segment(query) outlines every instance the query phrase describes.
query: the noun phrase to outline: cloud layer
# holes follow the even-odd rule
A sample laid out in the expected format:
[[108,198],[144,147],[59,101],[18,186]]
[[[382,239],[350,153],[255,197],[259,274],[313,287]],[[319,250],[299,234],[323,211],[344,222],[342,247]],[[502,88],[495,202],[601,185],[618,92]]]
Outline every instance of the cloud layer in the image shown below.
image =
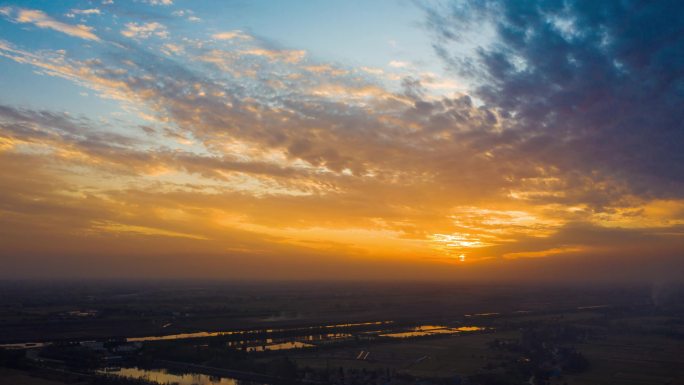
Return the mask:
[[[282,46],[240,30],[208,31],[190,36],[163,19],[120,19],[117,29],[97,37],[90,26],[62,24],[41,11],[2,7],[6,19],[101,42],[103,53],[26,47],[12,41],[0,41],[0,56],[5,62],[29,67],[43,76],[65,80],[121,108],[107,116],[84,116],[41,108],[0,104],[0,185],[11,186],[0,191],[0,253],[16,275],[46,275],[30,266],[64,260],[63,276],[72,271],[119,276],[139,264],[141,274],[153,274],[161,259],[167,262],[160,276],[202,276],[280,278],[338,278],[342,271],[350,278],[483,279],[552,279],[540,276],[544,270],[568,279],[605,279],[607,266],[622,266],[615,279],[649,279],[663,271],[680,269],[684,230],[684,160],[678,147],[682,140],[682,46],[677,27],[684,24],[664,3],[640,5],[639,12],[625,5],[589,5],[582,2],[487,2],[446,4],[439,9],[423,9],[438,52],[452,72],[474,84],[471,91],[442,95],[436,78],[406,73],[395,86],[389,86],[382,72],[321,61],[305,50]],[[387,70],[407,70],[408,62],[391,61]],[[465,42],[479,28],[486,30],[475,44]],[[82,266],[91,255],[98,260],[88,268]],[[278,274],[262,271],[266,266],[278,266]]]
[[[534,159],[565,172],[578,172],[584,175],[600,174],[604,178],[615,178],[633,193],[640,196],[680,198],[684,187],[684,155],[678,147],[684,138],[682,124],[684,112],[680,107],[684,101],[684,77],[680,69],[684,63],[681,27],[684,22],[679,2],[602,2],[598,4],[583,1],[515,2],[484,1],[450,6],[442,12],[432,9],[429,24],[438,34],[437,49],[454,71],[468,72],[478,80],[477,96],[502,114],[514,116],[513,144]],[[487,24],[493,31],[491,42],[479,47],[472,56],[459,58],[450,53],[450,44],[459,45],[464,33],[462,25]]]
[[100,41],[99,37],[93,32],[93,28],[82,24],[75,25],[61,22],[49,16],[44,12],[40,10],[8,7],[1,7],[0,13],[16,23],[27,23],[32,24],[40,28],[47,28],[71,36],[87,40]]

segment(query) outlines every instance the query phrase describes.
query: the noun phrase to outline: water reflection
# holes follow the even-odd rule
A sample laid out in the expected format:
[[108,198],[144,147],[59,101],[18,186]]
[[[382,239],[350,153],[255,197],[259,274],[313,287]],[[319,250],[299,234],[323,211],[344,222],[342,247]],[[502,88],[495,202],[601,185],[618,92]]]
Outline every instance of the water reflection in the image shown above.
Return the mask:
[[[318,330],[372,326],[385,326],[393,323],[393,321],[369,322],[336,324],[291,328],[267,329],[258,329],[231,331],[181,333],[158,336],[136,337],[129,337],[124,340],[128,342],[138,342],[159,341],[178,340],[224,336],[243,336],[242,340],[229,342],[227,346],[238,348],[257,345],[275,345],[271,348],[263,349],[244,349],[248,351],[277,350],[314,346],[309,343],[325,343],[353,337],[352,333],[324,333],[308,334],[309,331]],[[11,349],[28,349],[45,347],[52,342],[41,342],[39,343],[22,343],[0,344],[0,348]],[[262,337],[277,333],[294,333],[295,337],[275,339]],[[293,344],[294,340],[299,342]]]
[[296,328],[268,329],[260,329],[236,331],[203,332],[185,333],[174,334],[159,336],[135,337],[126,338],[127,342],[135,342],[156,341],[212,337],[220,336],[243,335],[266,333],[288,332],[313,330],[318,329],[347,328],[365,326],[375,326],[391,324],[394,321],[378,321],[376,322],[350,323],[325,325]]
[[474,326],[462,326],[464,327],[459,327],[455,329],[459,332],[468,332],[484,330],[486,328]]
[[315,345],[310,344],[297,341],[292,341],[288,342],[285,342],[273,344],[257,346],[249,346],[244,349],[248,352],[255,352],[272,351],[283,350],[296,349],[301,348],[314,347]]
[[306,336],[306,340],[309,341],[323,341],[343,339],[352,337],[352,334],[348,333],[328,333],[326,334],[320,334],[310,335]]
[[230,341],[225,344],[229,347],[251,352],[256,352],[278,350],[284,350],[302,348],[313,347],[322,343],[326,343],[351,338],[353,335],[349,333],[328,333],[326,334],[315,334],[286,338],[272,339],[274,338],[258,339],[249,339],[237,341]]
[[455,328],[438,325],[422,325],[409,330],[400,332],[380,334],[384,337],[401,338],[418,337],[423,336],[451,334],[484,330],[486,328],[475,326],[464,326]]
[[[410,329],[398,328],[394,325],[388,326],[394,321],[380,321],[376,322],[338,324],[293,328],[269,329],[259,329],[235,331],[179,333],[161,336],[133,337],[125,338],[126,342],[139,342],[177,340],[223,336],[238,336],[242,338],[226,342],[226,347],[252,352],[305,348],[338,342],[359,337],[366,338],[377,336],[400,338],[415,337],[442,334],[451,334],[483,330],[483,327],[473,326],[451,327],[440,325],[422,325]],[[45,343],[21,343],[0,345],[0,347],[11,349],[27,349],[43,347],[51,344],[49,341]],[[361,331],[353,331],[333,333],[317,333],[313,334],[309,331],[339,328],[349,328],[358,326],[380,326],[376,328],[365,328]],[[277,338],[271,337],[274,333],[290,333],[294,336]]]
[[260,383],[245,381],[230,378],[224,378],[195,373],[181,374],[171,373],[164,369],[143,369],[134,367],[128,368],[109,368],[101,371],[101,373],[135,379],[141,379],[154,382],[161,384],[194,385],[256,385]]

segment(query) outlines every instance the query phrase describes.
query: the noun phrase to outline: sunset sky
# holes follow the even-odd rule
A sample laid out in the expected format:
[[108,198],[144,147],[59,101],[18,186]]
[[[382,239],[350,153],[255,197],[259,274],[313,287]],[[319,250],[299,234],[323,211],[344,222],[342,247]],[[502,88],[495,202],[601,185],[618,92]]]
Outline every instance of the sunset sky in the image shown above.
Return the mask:
[[651,279],[681,272],[684,258],[684,5],[678,1],[351,1],[176,0],[0,1],[0,278],[147,277],[245,279],[397,279],[474,280]]

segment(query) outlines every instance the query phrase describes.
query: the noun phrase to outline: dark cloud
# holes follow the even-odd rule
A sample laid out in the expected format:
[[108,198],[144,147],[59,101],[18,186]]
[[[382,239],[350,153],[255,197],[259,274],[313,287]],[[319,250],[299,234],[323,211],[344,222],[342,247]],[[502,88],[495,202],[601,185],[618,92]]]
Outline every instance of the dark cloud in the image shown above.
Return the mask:
[[[552,165],[569,174],[596,175],[599,179],[612,178],[627,185],[632,193],[645,197],[681,197],[684,192],[684,107],[684,4],[678,1],[500,1],[454,2],[441,9],[428,9],[429,24],[437,34],[436,49],[452,69],[478,78],[476,95],[492,109],[514,117],[509,128],[516,133],[511,139],[512,149],[541,164]],[[464,44],[467,29],[488,26],[494,31],[492,41],[483,41],[473,55],[464,57],[452,47]]]

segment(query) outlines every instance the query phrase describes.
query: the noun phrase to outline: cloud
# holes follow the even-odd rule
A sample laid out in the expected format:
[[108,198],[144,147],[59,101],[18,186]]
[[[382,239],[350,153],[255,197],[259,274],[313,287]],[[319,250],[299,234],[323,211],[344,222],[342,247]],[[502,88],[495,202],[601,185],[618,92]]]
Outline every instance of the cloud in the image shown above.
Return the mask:
[[396,60],[392,60],[387,64],[391,67],[396,68],[406,68],[410,66],[410,63],[403,61]]
[[54,19],[41,10],[18,8],[3,7],[1,12],[4,16],[9,18],[13,21],[19,23],[27,23],[32,24],[40,28],[51,29],[67,35],[87,40],[100,41],[99,37],[93,32],[93,28],[82,24],[74,25],[61,22]]
[[[503,115],[513,116],[510,129],[513,149],[526,153],[529,159],[555,168],[559,177],[566,180],[570,178],[567,174],[586,175],[598,179],[613,179],[631,193],[646,197],[680,197],[684,187],[684,157],[677,144],[682,140],[681,122],[684,118],[682,85],[684,76],[677,68],[683,63],[684,49],[676,32],[684,22],[681,3],[674,1],[642,4],[637,11],[627,3],[606,2],[593,6],[577,1],[523,2],[485,1],[483,2],[451,3],[443,9],[428,9],[429,24],[436,33],[437,52],[453,70],[477,80],[475,95]],[[490,38],[479,40],[480,46],[463,55],[468,43],[463,36],[471,31],[479,31],[486,25],[492,32]]]
[[[29,50],[0,40],[0,55],[49,76],[62,78],[89,89],[89,94],[116,101],[127,115],[147,117],[143,125],[116,118],[91,119],[48,110],[0,106],[0,157],[6,170],[0,173],[0,202],[3,254],[40,255],[90,255],[110,244],[117,255],[161,256],[183,249],[200,258],[224,258],[224,266],[253,258],[282,263],[283,254],[324,270],[335,260],[335,266],[370,266],[377,277],[387,269],[409,275],[414,267],[439,277],[505,275],[536,277],[547,262],[551,272],[581,274],[576,264],[604,269],[593,257],[616,261],[622,253],[634,274],[642,263],[650,266],[652,253],[664,262],[682,248],[684,199],[671,169],[639,179],[627,159],[623,168],[609,157],[611,150],[624,160],[616,123],[645,147],[632,147],[636,158],[643,151],[657,164],[677,157],[667,147],[651,148],[654,142],[677,139],[677,126],[658,126],[648,111],[673,111],[677,93],[663,87],[670,100],[651,90],[645,98],[626,81],[617,89],[630,92],[653,139],[630,121],[638,117],[629,111],[623,120],[595,111],[612,93],[591,96],[587,70],[572,63],[562,77],[552,44],[569,45],[532,32],[546,27],[554,39],[583,39],[582,18],[557,19],[532,25],[530,38],[546,41],[528,49],[502,27],[519,22],[478,7],[468,9],[489,24],[504,23],[492,40],[473,52],[469,66],[450,51],[458,36],[449,33],[454,15],[432,22],[440,34],[435,43],[452,71],[468,72],[477,88],[468,92],[449,79],[426,73],[404,78],[398,88],[386,87],[382,71],[366,68],[355,69],[318,61],[302,50],[285,48],[238,31],[223,32],[202,41],[189,38],[108,45],[88,59],[66,50]],[[166,26],[132,22],[129,37],[141,39],[168,34]],[[51,253],[34,239],[63,240]],[[453,257],[465,254],[464,270],[452,271]],[[450,96],[436,96],[430,89],[451,90]],[[619,108],[624,97],[611,98]]]
[[134,22],[130,22],[125,25],[125,29],[120,32],[124,36],[135,39],[146,39],[154,35],[155,36],[165,39],[170,35],[167,29],[163,24],[156,22],[139,23]]
[[100,15],[101,13],[100,9],[94,8],[90,8],[92,9],[72,9],[65,15],[68,17],[73,18],[77,15]]
[[166,43],[168,44],[164,44],[161,51],[168,55],[179,55],[183,53],[184,52],[184,48],[180,45],[175,44],[171,43]]
[[368,73],[374,75],[379,76],[384,74],[384,70],[380,68],[366,67],[360,67],[360,70]]
[[243,55],[258,56],[267,58],[273,60],[283,61],[287,63],[296,63],[302,61],[306,55],[306,51],[302,50],[274,50],[262,48],[251,48],[238,52]]
[[212,35],[212,39],[213,38],[217,40],[230,40],[237,39],[246,40],[250,40],[253,38],[252,37],[239,30],[232,30],[234,31],[229,31],[216,33]]
[[173,12],[172,11],[172,15],[180,17],[186,17],[187,20],[193,22],[198,22],[202,21],[202,19],[196,16],[192,10],[188,9],[183,9],[185,10],[177,10]]
[[[13,49],[6,54],[14,59],[44,68],[54,74],[87,84],[100,92],[152,106],[163,121],[172,121],[183,132],[191,135],[217,156],[202,156],[165,151],[134,151],[129,148],[115,148],[91,139],[85,147],[78,142],[67,145],[71,152],[109,172],[133,173],[142,176],[155,169],[180,170],[211,180],[234,183],[235,172],[247,174],[253,182],[258,181],[264,191],[279,195],[295,193],[301,195],[323,194],[318,214],[334,201],[340,209],[330,213],[340,223],[356,224],[368,217],[384,217],[392,206],[409,207],[426,198],[423,187],[438,184],[440,170],[432,168],[445,151],[452,151],[438,131],[449,128],[435,121],[433,131],[413,132],[403,125],[421,124],[430,115],[457,109],[474,118],[480,114],[467,103],[455,103],[449,100],[431,105],[429,113],[406,114],[407,102],[402,95],[395,95],[378,87],[344,80],[344,75],[337,81],[334,95],[319,92],[329,83],[330,71],[316,72],[307,71],[307,83],[298,80],[300,95],[291,92],[278,96],[279,89],[274,89],[273,100],[263,102],[250,94],[243,95],[239,88],[230,89],[160,58],[152,59],[139,54],[133,57],[137,65],[124,72],[98,62],[80,62],[63,58],[42,57]],[[270,221],[303,213],[298,204],[289,208],[281,202],[272,202],[271,216],[260,216],[260,221]],[[227,159],[224,155],[234,152],[225,146],[227,133],[242,146],[237,153],[255,158],[239,161]],[[353,203],[370,192],[380,200],[387,202],[388,207],[373,205],[364,198]],[[292,66],[298,64],[255,55],[270,65]],[[417,142],[423,142],[426,148],[445,147],[434,158],[423,151]],[[435,223],[434,208],[430,202],[421,214]],[[402,229],[413,214],[398,214],[396,221]],[[252,55],[236,55],[236,61],[246,60],[252,68]],[[366,101],[357,108],[353,107],[352,101],[361,95]],[[303,223],[316,224],[318,215],[308,215]],[[469,158],[468,152],[461,149],[462,157]],[[257,185],[253,185],[251,194],[257,194]],[[287,72],[281,81],[289,81]],[[483,172],[474,167],[472,173]],[[451,193],[451,199],[461,199]],[[278,209],[283,215],[273,215]],[[434,195],[429,200],[440,200]]]
[[168,6],[173,4],[173,0],[145,0],[145,2],[151,5],[156,6]]

